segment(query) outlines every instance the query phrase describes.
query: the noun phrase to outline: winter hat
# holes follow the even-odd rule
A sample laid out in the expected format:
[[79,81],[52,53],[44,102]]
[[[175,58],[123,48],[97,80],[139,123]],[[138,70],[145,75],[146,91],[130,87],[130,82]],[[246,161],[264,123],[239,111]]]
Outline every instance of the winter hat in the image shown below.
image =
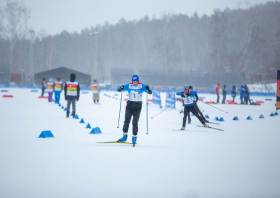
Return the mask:
[[70,76],[70,81],[73,82],[75,81],[76,77],[76,76],[73,72]]
[[51,82],[54,80],[51,78],[48,80]]
[[189,90],[189,88],[186,84],[184,87],[184,90]]
[[217,83],[217,86],[220,86],[220,83]]
[[222,87],[226,88],[226,85],[225,85]]
[[138,81],[139,83],[139,79],[138,75],[133,75],[132,80],[133,81]]
[[193,89],[193,87],[191,86],[189,86],[189,89]]
[[93,82],[97,82],[96,78],[95,80],[94,78]]

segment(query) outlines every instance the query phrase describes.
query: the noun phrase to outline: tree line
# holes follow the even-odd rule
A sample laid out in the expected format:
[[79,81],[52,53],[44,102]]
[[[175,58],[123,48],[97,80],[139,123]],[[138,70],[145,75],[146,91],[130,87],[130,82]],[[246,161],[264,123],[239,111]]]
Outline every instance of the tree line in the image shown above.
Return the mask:
[[[46,30],[37,31],[32,44],[29,24],[28,22],[31,16],[31,9],[22,3],[7,1],[6,6],[0,9],[0,64],[8,64],[11,73],[23,73],[27,78],[30,74],[30,52],[35,73],[63,66],[92,75],[101,80],[110,80],[111,68],[133,69],[136,74],[141,69],[147,69],[147,72],[152,71],[163,70],[173,74],[189,71],[201,72],[206,74],[212,72],[237,73],[242,72],[253,75],[267,74],[268,75],[275,74],[277,69],[280,69],[280,2],[275,1],[249,7],[245,9],[215,9],[212,15],[204,15],[200,17],[195,12],[193,15],[165,13],[160,17],[150,18],[146,16],[139,20],[129,21],[121,18],[117,24],[111,24],[107,22],[83,29],[79,32],[71,33],[65,30],[60,33],[53,35],[48,34]],[[33,52],[29,49],[33,45]]]

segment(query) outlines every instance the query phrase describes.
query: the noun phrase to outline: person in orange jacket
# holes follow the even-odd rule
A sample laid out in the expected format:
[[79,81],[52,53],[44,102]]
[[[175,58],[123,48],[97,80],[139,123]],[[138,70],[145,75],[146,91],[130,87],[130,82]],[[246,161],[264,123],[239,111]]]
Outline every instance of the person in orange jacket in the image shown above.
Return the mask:
[[220,87],[220,83],[217,83],[216,91],[217,97],[217,102],[215,103],[219,103],[220,95],[221,92]]

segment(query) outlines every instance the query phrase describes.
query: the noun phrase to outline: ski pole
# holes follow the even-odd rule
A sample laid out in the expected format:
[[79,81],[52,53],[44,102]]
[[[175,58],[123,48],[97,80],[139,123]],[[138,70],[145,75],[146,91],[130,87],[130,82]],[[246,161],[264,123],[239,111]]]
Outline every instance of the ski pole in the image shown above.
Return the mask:
[[119,124],[120,116],[121,109],[122,99],[122,93],[121,91],[121,95],[120,106],[119,114],[118,123],[118,127],[116,128],[119,128]]
[[164,111],[176,102],[177,101],[174,102],[168,106],[160,112],[153,117],[151,117],[151,119],[155,118],[155,117]]
[[145,134],[148,134],[148,92],[146,95],[146,113],[147,127],[147,133]]
[[228,112],[226,112],[220,109],[209,104],[199,100],[199,101],[211,106],[212,107],[213,107],[219,110],[228,114]]

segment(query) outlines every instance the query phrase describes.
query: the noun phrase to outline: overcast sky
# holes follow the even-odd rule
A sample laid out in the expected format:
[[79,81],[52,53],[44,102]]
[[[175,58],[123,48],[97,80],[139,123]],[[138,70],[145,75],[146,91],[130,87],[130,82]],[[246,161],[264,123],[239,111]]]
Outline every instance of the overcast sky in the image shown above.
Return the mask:
[[[142,18],[147,15],[151,17],[155,16],[160,17],[163,12],[170,12],[176,14],[181,13],[191,15],[196,11],[200,16],[204,14],[209,15],[213,14],[213,9],[217,8],[221,9],[228,8],[233,9],[238,7],[238,2],[241,2],[241,8],[246,8],[245,0],[22,0],[27,7],[31,8],[31,17],[29,24],[35,31],[39,31],[41,29],[45,29],[50,34],[54,34],[59,33],[64,30],[71,32],[75,31],[80,32],[81,29],[94,26],[97,24],[102,24],[106,21],[112,24],[117,23],[122,18],[129,20],[135,20]],[[257,4],[269,2],[267,0],[249,0],[251,6]],[[0,0],[0,7],[4,8],[6,0]]]

